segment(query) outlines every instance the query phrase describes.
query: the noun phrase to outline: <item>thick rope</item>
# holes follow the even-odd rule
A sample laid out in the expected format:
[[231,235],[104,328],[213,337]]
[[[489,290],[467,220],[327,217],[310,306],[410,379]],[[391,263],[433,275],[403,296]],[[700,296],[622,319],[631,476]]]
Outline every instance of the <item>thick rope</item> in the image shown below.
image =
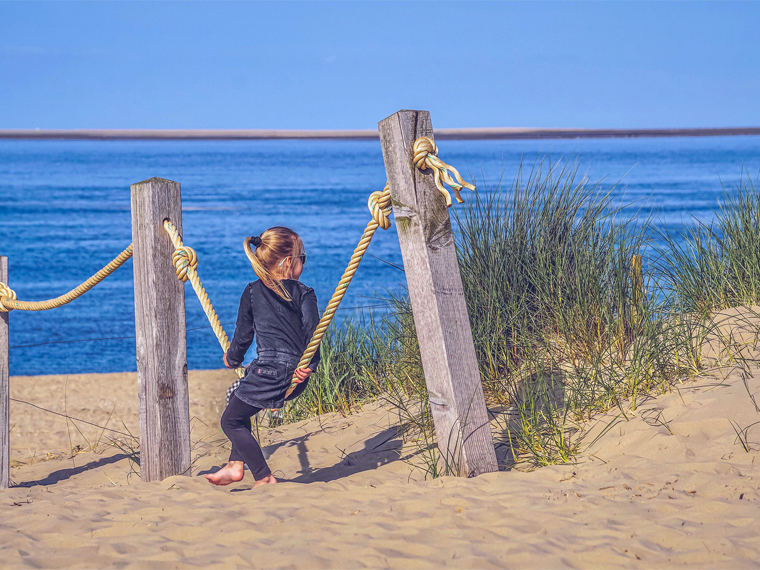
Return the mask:
[[[385,231],[390,227],[391,199],[389,188],[387,182],[384,190],[380,192],[374,192],[369,196],[368,207],[372,215],[372,219],[368,223],[343,275],[333,294],[297,367],[302,368],[308,366],[317,349],[339,306],[378,227],[382,227]],[[286,397],[290,395],[298,384],[292,383],[286,394]],[[293,382],[298,379],[294,373]]]
[[[475,191],[475,186],[464,181],[456,168],[445,163],[438,158],[438,149],[433,140],[428,137],[421,137],[416,139],[413,145],[413,160],[416,166],[422,171],[430,167],[433,171],[436,186],[446,199],[447,207],[451,207],[452,203],[450,193],[442,186],[442,181],[451,187],[454,191],[458,203],[464,202],[460,195],[460,190],[464,187]],[[456,177],[456,181],[450,176],[449,171]]]
[[69,303],[87,292],[110,275],[132,257],[132,244],[131,244],[108,264],[87,280],[72,290],[56,298],[42,301],[22,301],[16,299],[16,293],[5,284],[0,282],[0,312],[8,312],[12,310],[33,311],[42,311],[57,308]]
[[[165,219],[163,224],[175,248],[172,258],[178,279],[184,282],[189,281],[198,298],[224,353],[229,349],[230,342],[200,280],[197,270],[198,261],[197,255],[193,249],[184,245],[180,236],[172,222]],[[244,368],[237,368],[236,373],[240,379],[244,374]]]

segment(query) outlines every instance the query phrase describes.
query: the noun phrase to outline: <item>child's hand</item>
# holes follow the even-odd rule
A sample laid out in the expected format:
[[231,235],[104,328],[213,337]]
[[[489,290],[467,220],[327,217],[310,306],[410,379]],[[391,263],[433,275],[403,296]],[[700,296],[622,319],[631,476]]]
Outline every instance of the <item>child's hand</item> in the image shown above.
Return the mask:
[[302,383],[307,380],[313,371],[308,368],[300,368],[295,370],[295,374],[298,379],[293,382],[297,383]]
[[235,367],[230,366],[227,360],[227,355],[225,351],[223,358],[224,364],[226,368],[231,369]]

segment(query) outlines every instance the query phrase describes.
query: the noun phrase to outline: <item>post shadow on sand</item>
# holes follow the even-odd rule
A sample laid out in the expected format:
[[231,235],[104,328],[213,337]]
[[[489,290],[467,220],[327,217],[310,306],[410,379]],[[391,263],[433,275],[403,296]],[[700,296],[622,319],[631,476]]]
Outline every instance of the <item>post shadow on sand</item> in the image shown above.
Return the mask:
[[297,442],[301,468],[298,476],[287,481],[300,483],[327,482],[347,477],[353,474],[374,469],[400,459],[402,444],[398,426],[392,426],[372,436],[364,442],[364,448],[344,455],[340,461],[329,467],[317,468],[312,468],[309,464],[306,452],[306,437]]
[[27,481],[16,484],[15,487],[25,487],[54,485],[84,472],[118,462],[124,459],[128,459],[127,455],[122,453],[118,453],[107,457],[103,457],[80,466],[54,471],[43,478],[35,481]]

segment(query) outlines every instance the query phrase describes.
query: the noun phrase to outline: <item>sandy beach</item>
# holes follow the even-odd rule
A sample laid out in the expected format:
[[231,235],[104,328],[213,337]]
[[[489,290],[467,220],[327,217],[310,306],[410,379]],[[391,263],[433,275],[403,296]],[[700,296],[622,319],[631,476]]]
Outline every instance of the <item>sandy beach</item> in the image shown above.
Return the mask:
[[[405,445],[396,435],[397,417],[379,402],[347,418],[334,414],[260,432],[270,463],[282,483],[253,490],[250,474],[240,483],[217,489],[201,476],[226,462],[226,442],[218,425],[225,389],[232,379],[230,371],[203,371],[190,373],[193,456],[193,474],[145,484],[135,474],[126,436],[52,414],[19,402],[24,401],[122,432],[137,434],[136,374],[12,377],[12,488],[1,493],[3,514],[0,530],[3,567],[246,567],[443,567],[491,568],[514,567],[712,567],[751,568],[760,565],[757,519],[760,505],[760,427],[751,425],[759,421],[760,371],[726,366],[625,411],[616,410],[587,422],[584,449],[574,464],[546,467],[530,472],[515,469],[467,479],[448,477],[428,481],[414,465],[414,445]],[[735,430],[746,430],[745,449]]]
[[[63,2],[0,2],[0,456],[0,569],[509,569],[760,570],[760,2],[210,2]],[[229,408],[226,396],[238,373],[243,377]]]

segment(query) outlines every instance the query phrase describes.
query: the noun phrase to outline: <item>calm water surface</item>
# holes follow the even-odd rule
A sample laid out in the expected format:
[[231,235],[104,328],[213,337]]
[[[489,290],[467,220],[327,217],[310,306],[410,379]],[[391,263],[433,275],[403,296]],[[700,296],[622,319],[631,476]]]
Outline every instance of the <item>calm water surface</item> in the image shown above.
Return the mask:
[[[384,187],[385,175],[379,142],[360,141],[220,141],[216,142],[136,141],[0,141],[0,254],[10,257],[11,285],[21,299],[36,300],[54,297],[81,283],[131,242],[130,184],[156,175],[182,183],[184,239],[199,255],[199,273],[227,331],[231,336],[240,294],[254,275],[241,249],[242,239],[274,225],[287,225],[302,234],[309,256],[309,267],[301,279],[315,288],[322,308],[326,304],[368,220],[367,195]],[[626,198],[654,208],[660,221],[674,227],[692,218],[710,219],[725,186],[737,184],[743,168],[755,178],[760,170],[760,137],[547,141],[442,141],[440,155],[481,187],[512,180],[522,159],[527,165],[549,152],[553,160],[572,155],[591,179],[604,179],[604,185],[623,184]],[[11,375],[135,371],[135,353],[132,261],[85,296],[60,309],[37,313],[11,312]],[[374,257],[366,256],[344,302],[343,317],[355,314],[353,307],[378,305],[378,297],[399,288],[404,274]],[[220,368],[222,353],[189,285],[186,289],[189,367],[193,369]],[[394,264],[402,263],[394,227],[386,232],[378,230],[368,253]]]

